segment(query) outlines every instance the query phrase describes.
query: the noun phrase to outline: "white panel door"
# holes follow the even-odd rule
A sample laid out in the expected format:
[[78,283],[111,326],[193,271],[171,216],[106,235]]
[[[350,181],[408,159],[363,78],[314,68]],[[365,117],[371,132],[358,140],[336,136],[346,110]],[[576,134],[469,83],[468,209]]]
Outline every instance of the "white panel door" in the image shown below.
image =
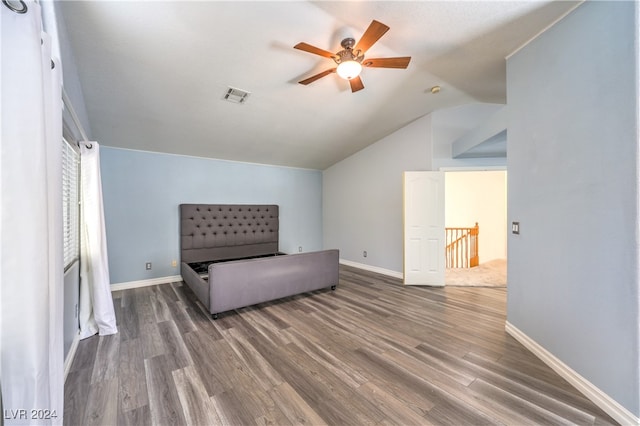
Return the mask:
[[404,172],[404,285],[415,285],[444,286],[445,282],[445,226],[444,203],[444,172]]

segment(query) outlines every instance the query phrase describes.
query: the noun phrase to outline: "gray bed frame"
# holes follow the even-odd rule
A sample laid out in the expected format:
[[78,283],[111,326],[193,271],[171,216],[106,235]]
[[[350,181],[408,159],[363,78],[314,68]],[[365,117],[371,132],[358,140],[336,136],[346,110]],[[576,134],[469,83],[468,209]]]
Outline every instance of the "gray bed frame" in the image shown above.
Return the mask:
[[[334,291],[339,281],[339,253],[336,249],[286,255],[279,252],[279,207],[275,205],[180,204],[180,217],[181,276],[216,320],[219,313],[302,293],[329,287]],[[212,261],[205,274],[195,271],[189,264]]]

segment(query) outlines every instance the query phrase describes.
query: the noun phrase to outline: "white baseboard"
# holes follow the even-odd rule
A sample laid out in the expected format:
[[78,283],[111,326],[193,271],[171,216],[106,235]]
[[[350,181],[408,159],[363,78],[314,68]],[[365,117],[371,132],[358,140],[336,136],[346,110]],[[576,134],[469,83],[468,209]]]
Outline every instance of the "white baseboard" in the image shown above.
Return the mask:
[[182,281],[182,278],[179,274],[174,276],[160,277],[151,279],[119,283],[111,284],[110,288],[112,292],[120,290],[130,289],[169,283],[180,281]]
[[347,260],[343,259],[340,259],[340,263],[344,265],[350,266],[389,276],[396,278],[403,279],[404,277],[403,273],[383,268],[360,263]]
[[[116,283],[110,285],[110,289],[112,292],[121,290],[137,288],[170,283],[178,281],[182,281],[182,277],[179,275],[173,276],[161,277],[145,280]],[[340,263],[345,265],[354,267],[389,276],[396,278],[403,279],[403,274],[400,272],[390,270],[374,266],[359,263],[342,259],[340,259]]]
[[640,425],[640,417],[636,416],[593,384],[572,369],[559,359],[521,331],[516,327],[507,321],[505,328],[507,332],[573,386],[590,400],[622,425]]
[[78,330],[70,347],[64,362],[64,382],[65,382],[76,353],[79,344],[80,338],[80,331]]

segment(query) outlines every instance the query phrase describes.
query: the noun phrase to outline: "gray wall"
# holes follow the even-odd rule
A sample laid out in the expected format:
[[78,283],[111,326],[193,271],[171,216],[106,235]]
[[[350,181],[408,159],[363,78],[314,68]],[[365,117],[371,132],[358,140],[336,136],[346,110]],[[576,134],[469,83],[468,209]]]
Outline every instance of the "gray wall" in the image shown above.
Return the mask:
[[[431,162],[431,116],[425,116],[329,168],[323,172],[323,201],[324,247],[339,248],[341,259],[398,272],[403,270],[402,223],[403,200],[402,189],[402,173],[407,170],[430,170]],[[363,253],[366,249],[368,256],[364,258]]]
[[[179,203],[226,203],[251,204],[255,203],[276,204],[280,205],[280,250],[290,253],[297,252],[300,245],[304,251],[322,250],[322,176],[320,171],[280,167],[102,147],[101,152],[101,169],[111,284],[179,275],[179,268],[172,268],[171,261],[179,259]],[[145,262],[152,262],[153,270],[145,271]]]
[[520,221],[520,236],[510,235],[508,243],[508,321],[634,414],[639,416],[639,318],[637,233],[638,229],[638,126],[637,35],[637,2],[585,2],[579,8],[510,58],[507,63],[507,88],[509,111],[508,144],[508,221]]
[[492,117],[496,113],[502,109],[505,105],[480,103],[467,104],[432,112],[432,140],[433,144],[432,155],[432,170],[439,170],[443,168],[471,168],[480,169],[484,167],[506,167],[506,157],[492,158],[452,158],[452,145],[459,139],[475,133],[478,128],[485,125]]
[[[449,109],[422,117],[368,147],[323,171],[323,210],[324,246],[339,248],[341,259],[401,274],[403,270],[403,213],[402,175],[404,171],[436,170],[440,167],[466,167],[479,168],[491,166],[505,166],[505,158],[475,158],[456,160],[451,158],[451,144],[458,138],[475,127],[502,106],[490,105],[469,105]],[[367,251],[367,257],[363,257],[363,251]]]

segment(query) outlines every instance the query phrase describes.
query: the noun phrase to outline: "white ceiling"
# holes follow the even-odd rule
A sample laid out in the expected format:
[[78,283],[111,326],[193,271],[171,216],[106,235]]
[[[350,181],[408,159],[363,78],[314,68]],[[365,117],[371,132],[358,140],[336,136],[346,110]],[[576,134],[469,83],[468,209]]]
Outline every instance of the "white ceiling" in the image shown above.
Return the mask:
[[[65,1],[61,8],[78,67],[93,138],[108,146],[323,170],[418,118],[437,110],[472,103],[505,103],[505,57],[570,9],[577,2],[519,1],[344,1],[336,2],[280,1]],[[332,52],[340,50],[340,40],[349,35],[357,40],[374,18],[392,28],[367,52],[366,57],[412,56],[407,70],[365,68],[361,76],[366,89],[352,94],[348,82],[333,74],[304,87],[296,82],[333,66],[332,60],[292,48],[302,41]],[[228,86],[252,92],[245,105],[221,100]],[[443,88],[438,95],[431,94],[430,87],[438,85]]]

